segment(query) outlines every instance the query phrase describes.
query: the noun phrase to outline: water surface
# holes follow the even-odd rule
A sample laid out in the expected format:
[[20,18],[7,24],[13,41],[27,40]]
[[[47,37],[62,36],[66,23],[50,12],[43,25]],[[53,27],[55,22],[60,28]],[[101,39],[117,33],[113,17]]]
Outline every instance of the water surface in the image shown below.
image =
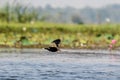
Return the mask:
[[35,52],[30,51],[26,52],[24,51],[22,52],[16,52],[8,53],[10,52],[3,53],[5,52],[0,53],[0,80],[120,80],[120,58],[119,53],[115,54],[113,53],[109,53],[103,54],[102,50],[101,53],[101,54],[94,53],[90,53],[88,54],[83,52],[83,53],[76,51],[77,52],[71,51],[70,52],[62,51],[57,53],[53,53],[45,51],[41,51]]

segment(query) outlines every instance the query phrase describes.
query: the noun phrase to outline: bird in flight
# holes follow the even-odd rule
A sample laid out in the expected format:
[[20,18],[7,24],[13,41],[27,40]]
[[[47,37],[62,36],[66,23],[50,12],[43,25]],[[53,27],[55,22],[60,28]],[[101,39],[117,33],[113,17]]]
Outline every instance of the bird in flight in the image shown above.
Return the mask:
[[61,40],[59,39],[57,39],[53,41],[50,43],[54,43],[56,46],[55,47],[51,46],[46,48],[43,48],[51,52],[56,52],[60,50],[59,47],[60,42],[61,44]]

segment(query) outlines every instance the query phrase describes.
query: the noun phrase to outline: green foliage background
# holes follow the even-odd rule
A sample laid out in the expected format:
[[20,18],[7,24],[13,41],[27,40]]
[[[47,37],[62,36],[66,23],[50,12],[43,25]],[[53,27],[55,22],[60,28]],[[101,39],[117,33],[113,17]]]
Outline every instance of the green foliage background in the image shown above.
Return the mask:
[[[55,39],[60,38],[62,40],[61,47],[64,48],[108,48],[109,45],[112,39],[116,39],[117,41],[116,47],[119,47],[120,45],[120,41],[119,43],[120,37],[120,25],[118,24],[112,24],[92,25],[86,24],[88,25],[82,24],[84,25],[70,24],[66,24],[50,23],[44,22],[26,23],[21,23],[9,22],[11,23],[4,22],[0,22],[0,45],[7,45],[14,48],[15,42],[19,40],[21,36],[25,36],[29,39],[28,40],[24,46],[31,47],[41,48],[51,44],[51,41]],[[26,29],[24,32],[23,28],[27,28]]]

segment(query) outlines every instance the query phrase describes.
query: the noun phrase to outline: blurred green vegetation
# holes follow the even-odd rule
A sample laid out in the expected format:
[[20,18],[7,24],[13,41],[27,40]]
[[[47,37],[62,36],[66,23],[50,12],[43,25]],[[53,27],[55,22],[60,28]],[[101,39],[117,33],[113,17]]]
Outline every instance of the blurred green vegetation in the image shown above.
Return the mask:
[[80,25],[74,24],[60,24],[56,23],[38,22],[26,23],[22,23],[8,22],[10,23],[4,22],[0,22],[0,43],[1,47],[15,47],[16,43],[20,38],[21,36],[25,36],[29,39],[24,41],[23,40],[22,45],[23,47],[42,48],[46,46],[50,45],[52,40],[59,38],[62,40],[61,47],[64,48],[92,48],[90,49],[99,48],[104,48],[102,49],[108,48],[109,45],[112,39],[116,39],[117,40],[117,44],[114,46],[119,47],[120,45],[120,41],[119,43],[120,37],[120,25],[118,24],[106,24],[98,25],[92,24],[94,25],[84,24]]

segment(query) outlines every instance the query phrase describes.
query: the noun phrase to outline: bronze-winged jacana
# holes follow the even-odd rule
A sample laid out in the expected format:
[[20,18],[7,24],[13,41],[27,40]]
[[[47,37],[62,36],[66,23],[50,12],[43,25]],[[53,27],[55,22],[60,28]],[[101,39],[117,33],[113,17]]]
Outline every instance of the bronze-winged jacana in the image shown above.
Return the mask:
[[57,40],[52,41],[53,44],[54,42],[56,46],[55,47],[51,46],[47,48],[43,48],[51,52],[55,52],[60,51],[59,46],[59,45],[61,41],[60,39],[55,39]]

